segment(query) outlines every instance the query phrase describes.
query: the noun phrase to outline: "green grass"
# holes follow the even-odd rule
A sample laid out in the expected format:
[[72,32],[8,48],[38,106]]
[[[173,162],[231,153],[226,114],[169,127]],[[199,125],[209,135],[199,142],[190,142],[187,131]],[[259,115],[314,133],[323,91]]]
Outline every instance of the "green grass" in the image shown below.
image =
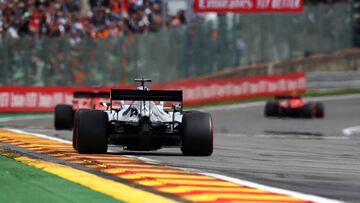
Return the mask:
[[0,113],[0,118],[9,118],[24,117],[34,117],[38,116],[51,115],[51,113]]
[[328,96],[344,95],[353,94],[359,94],[360,92],[360,88],[349,88],[347,89],[334,89],[330,90],[326,89],[313,90],[306,93],[305,96],[307,97],[311,97]]
[[110,197],[77,184],[71,182],[54,175],[45,172],[39,169],[36,169],[6,157],[0,155],[0,202],[22,203],[23,202],[29,203],[48,202],[50,203],[65,202],[121,202]]

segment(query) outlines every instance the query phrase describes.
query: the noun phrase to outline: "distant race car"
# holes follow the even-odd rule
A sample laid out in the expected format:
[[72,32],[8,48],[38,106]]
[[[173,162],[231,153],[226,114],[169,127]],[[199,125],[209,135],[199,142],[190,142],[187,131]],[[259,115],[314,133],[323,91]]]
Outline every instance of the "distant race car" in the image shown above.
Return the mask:
[[79,109],[106,109],[106,107],[99,105],[103,102],[109,102],[110,98],[110,93],[108,92],[103,91],[99,92],[95,91],[76,91],[78,92],[74,92],[73,97],[72,105],[64,104],[62,104],[56,105],[55,110],[54,121],[55,129],[57,130],[72,129],[75,111]]
[[325,114],[324,104],[321,102],[305,101],[302,97],[298,96],[276,96],[274,100],[270,101],[267,101],[265,106],[264,113],[265,117],[281,117],[314,118],[324,118]]
[[[183,155],[206,156],[212,155],[213,149],[213,122],[210,114],[197,111],[183,111],[183,96],[181,90],[150,90],[145,86],[145,82],[152,82],[148,79],[134,79],[141,84],[136,90],[111,89],[110,102],[102,105],[107,106],[107,110],[103,111],[99,110],[90,110],[80,109],[76,111],[73,132],[73,147],[80,153],[106,153],[108,148],[108,144],[123,146],[125,150],[140,151],[150,151],[157,150],[163,147],[180,147]],[[113,107],[115,101],[122,101],[118,109]]]

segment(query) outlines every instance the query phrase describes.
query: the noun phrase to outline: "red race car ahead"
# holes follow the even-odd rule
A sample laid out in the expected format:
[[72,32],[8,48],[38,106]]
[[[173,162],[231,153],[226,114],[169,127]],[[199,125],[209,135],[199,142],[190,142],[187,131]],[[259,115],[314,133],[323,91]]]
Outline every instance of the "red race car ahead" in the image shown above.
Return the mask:
[[264,113],[265,117],[283,117],[306,118],[323,118],[325,114],[324,110],[324,106],[322,102],[316,102],[308,101],[304,100],[301,96],[276,96],[273,101],[267,101],[265,106]]
[[56,130],[71,129],[72,130],[75,111],[79,109],[91,109],[104,110],[107,108],[105,107],[100,105],[101,102],[106,102],[106,103],[110,101],[110,93],[108,92],[80,91],[76,91],[78,92],[74,92],[72,104],[73,105],[63,104],[56,105],[55,110],[55,116],[54,114],[55,120],[54,119],[55,128]]

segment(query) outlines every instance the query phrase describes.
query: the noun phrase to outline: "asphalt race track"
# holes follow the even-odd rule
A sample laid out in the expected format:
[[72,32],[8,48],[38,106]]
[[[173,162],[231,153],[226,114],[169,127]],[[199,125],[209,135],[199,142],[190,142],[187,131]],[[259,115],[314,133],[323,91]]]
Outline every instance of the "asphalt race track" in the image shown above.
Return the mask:
[[[163,164],[185,168],[198,169],[204,172],[220,174],[231,177],[295,191],[303,193],[316,195],[348,202],[360,202],[360,133],[344,134],[343,129],[355,126],[360,126],[360,95],[352,98],[324,99],[326,111],[325,119],[306,120],[302,119],[269,119],[263,117],[263,102],[249,105],[243,104],[231,107],[218,107],[205,110],[212,113],[215,125],[215,145],[214,154],[209,157],[183,157],[179,149],[165,149],[155,152],[124,152],[121,148],[111,147],[111,150],[124,154],[138,156],[156,160]],[[0,122],[0,127],[13,128],[31,132],[38,133],[70,140],[72,135],[71,131],[54,131],[52,118],[32,119]]]

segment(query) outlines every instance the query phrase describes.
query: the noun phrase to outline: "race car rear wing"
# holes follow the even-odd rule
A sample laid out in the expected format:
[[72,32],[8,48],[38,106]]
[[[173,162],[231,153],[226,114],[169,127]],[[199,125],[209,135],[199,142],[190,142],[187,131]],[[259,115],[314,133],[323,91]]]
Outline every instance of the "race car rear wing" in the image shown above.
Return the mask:
[[108,92],[97,92],[96,94],[95,92],[96,97],[105,98],[110,98],[110,93]]
[[94,97],[94,93],[93,92],[81,91],[75,91],[73,94],[74,98],[90,98]]
[[301,99],[301,96],[297,96],[285,95],[281,95],[279,96],[275,96],[275,100],[281,100],[296,99]]
[[75,99],[76,98],[93,98],[97,97],[104,98],[108,98],[110,97],[110,93],[108,92],[103,91],[99,92],[87,91],[76,91],[73,94]]
[[[112,110],[112,108],[113,100],[144,101],[162,101],[175,102],[179,102],[180,104],[180,110],[182,110],[183,102],[183,97],[182,90],[133,90],[115,89],[111,89],[110,94],[110,110]],[[176,109],[175,105],[173,109]]]
[[142,101],[162,101],[183,102],[183,97],[182,90],[133,90],[115,89],[111,89],[110,96],[110,100],[121,100]]

